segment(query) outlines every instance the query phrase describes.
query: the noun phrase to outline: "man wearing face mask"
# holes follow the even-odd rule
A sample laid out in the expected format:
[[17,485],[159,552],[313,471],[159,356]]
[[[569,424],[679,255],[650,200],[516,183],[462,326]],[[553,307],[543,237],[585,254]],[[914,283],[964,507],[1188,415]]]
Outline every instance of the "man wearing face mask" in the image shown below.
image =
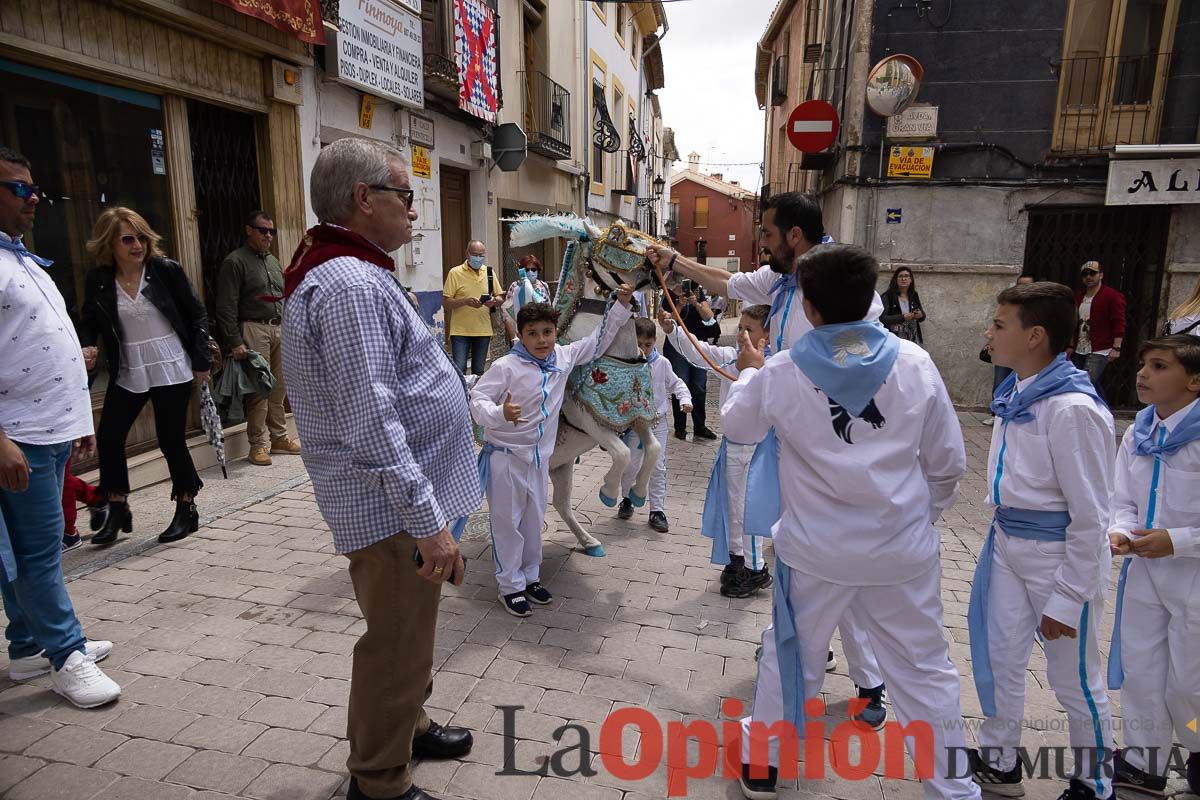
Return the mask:
[[486,265],[486,247],[480,240],[471,240],[466,249],[467,261],[449,270],[443,290],[443,307],[449,314],[449,329],[453,359],[460,371],[466,374],[468,351],[471,356],[471,372],[476,375],[483,374],[492,332],[490,312],[504,303],[505,295],[491,267]]
[[[548,285],[542,278],[542,264],[535,255],[529,254],[519,259],[518,268],[525,270],[525,275],[533,290],[534,297],[527,297],[520,301],[522,305],[534,302],[549,303],[552,299]],[[516,280],[509,285],[502,318],[510,348],[518,337],[515,319],[519,309],[515,301],[519,298],[523,285],[521,280]]]

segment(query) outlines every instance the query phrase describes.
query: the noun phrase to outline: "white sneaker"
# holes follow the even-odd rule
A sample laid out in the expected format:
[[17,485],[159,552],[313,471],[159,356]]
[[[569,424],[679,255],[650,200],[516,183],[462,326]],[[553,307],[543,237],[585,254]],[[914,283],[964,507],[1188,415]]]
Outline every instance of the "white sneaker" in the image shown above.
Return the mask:
[[98,667],[93,659],[84,655],[78,651],[74,651],[68,658],[62,669],[52,671],[54,691],[61,695],[80,708],[94,708],[117,700],[121,694],[121,688]]
[[[48,658],[43,654],[16,659],[10,663],[9,678],[14,681],[28,680],[51,671],[51,664]],[[85,645],[85,655],[98,663],[109,655],[113,647],[112,642],[100,640],[88,640]]]
[[985,426],[992,426],[995,421],[995,416],[989,416],[982,421]]

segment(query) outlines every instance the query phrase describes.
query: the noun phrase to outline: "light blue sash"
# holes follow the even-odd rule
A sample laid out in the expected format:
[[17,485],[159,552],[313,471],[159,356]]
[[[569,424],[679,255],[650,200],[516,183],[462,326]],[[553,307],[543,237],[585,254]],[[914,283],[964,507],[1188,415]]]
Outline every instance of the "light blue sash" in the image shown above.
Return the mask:
[[987,608],[994,554],[994,543],[997,526],[1007,535],[1018,538],[1049,542],[1060,542],[1066,540],[1066,529],[1071,520],[1069,512],[1039,511],[998,506],[978,561],[972,585],[968,613],[968,623],[971,655],[975,682],[982,709],[986,716],[992,717],[996,714],[994,674],[991,667],[988,637],[988,617]]
[[703,535],[713,539],[710,562],[719,565],[729,565],[728,497],[726,472],[727,466],[727,439],[723,436],[711,470],[710,479],[705,498],[702,516],[701,531]]
[[756,447],[749,466],[744,512],[743,530],[746,535],[771,538],[773,525],[781,518],[781,484],[779,474],[779,448],[775,430],[772,426],[765,438]]
[[[485,443],[478,456],[477,465],[479,477],[479,485],[481,494],[485,494],[490,470],[490,458],[493,453],[498,452],[511,453],[510,449],[496,446],[490,443]],[[459,542],[470,515],[466,515],[454,521],[449,527],[455,541]]]
[[792,723],[798,733],[803,731],[804,719],[805,684],[800,655],[801,645],[795,623],[795,610],[791,597],[791,569],[782,559],[776,558],[775,592],[772,610],[777,661],[781,681],[783,705],[783,719]]

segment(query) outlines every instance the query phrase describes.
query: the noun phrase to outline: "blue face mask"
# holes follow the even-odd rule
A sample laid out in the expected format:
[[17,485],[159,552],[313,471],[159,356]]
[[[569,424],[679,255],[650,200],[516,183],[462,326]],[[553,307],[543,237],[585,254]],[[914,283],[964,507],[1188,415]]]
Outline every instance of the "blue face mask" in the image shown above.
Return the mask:
[[472,269],[478,270],[484,266],[485,256],[468,256],[468,264]]

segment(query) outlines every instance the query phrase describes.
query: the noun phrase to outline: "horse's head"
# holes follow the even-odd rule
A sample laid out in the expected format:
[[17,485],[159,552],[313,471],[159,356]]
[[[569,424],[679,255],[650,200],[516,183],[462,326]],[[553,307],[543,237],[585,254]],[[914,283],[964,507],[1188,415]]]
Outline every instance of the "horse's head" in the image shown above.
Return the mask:
[[601,289],[614,292],[621,284],[628,284],[637,289],[648,289],[653,291],[659,288],[653,268],[646,258],[647,249],[658,242],[640,231],[628,229],[618,223],[604,230],[592,244],[590,260],[591,276]]

